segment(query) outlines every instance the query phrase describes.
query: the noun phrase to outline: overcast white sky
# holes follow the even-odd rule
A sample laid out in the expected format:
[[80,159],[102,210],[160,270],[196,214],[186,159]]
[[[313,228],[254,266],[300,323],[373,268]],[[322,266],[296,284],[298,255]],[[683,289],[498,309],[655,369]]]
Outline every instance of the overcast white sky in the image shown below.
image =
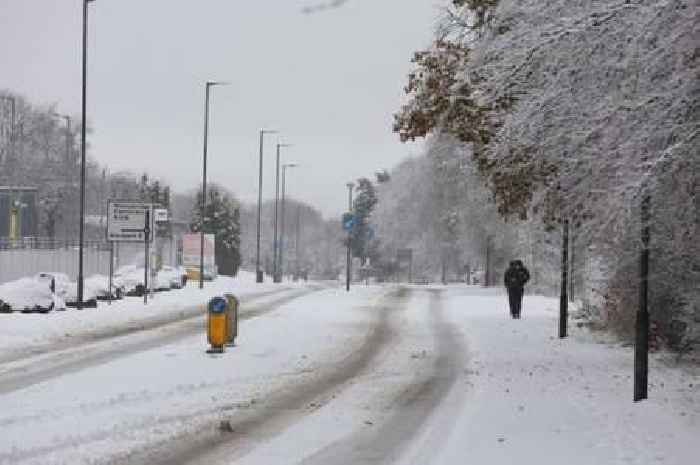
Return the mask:
[[[345,182],[392,166],[404,157],[418,152],[420,147],[401,144],[391,131],[392,115],[400,103],[412,52],[429,44],[440,1],[434,0],[350,0],[344,7],[310,15],[300,13],[315,0],[98,0],[90,4],[88,119],[96,129],[90,137],[92,156],[112,170],[146,171],[169,182],[180,192],[199,185],[201,174],[204,81],[227,80],[233,84],[212,90],[208,179],[228,185],[243,200],[257,199],[258,131],[261,126],[283,130],[283,140],[296,145],[282,152],[284,159],[302,164],[288,176],[288,193],[312,204],[333,217],[346,208]],[[80,49],[82,0],[0,0],[0,87],[19,92],[37,103],[56,103],[58,111],[80,115]],[[274,137],[267,137],[264,197],[274,197]]]

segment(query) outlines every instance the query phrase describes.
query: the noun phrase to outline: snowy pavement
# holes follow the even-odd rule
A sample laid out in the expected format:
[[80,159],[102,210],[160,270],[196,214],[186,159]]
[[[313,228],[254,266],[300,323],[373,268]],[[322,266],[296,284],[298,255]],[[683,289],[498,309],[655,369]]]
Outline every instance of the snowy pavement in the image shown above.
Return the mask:
[[[188,319],[67,349],[58,356],[79,361],[73,365],[45,354],[26,360],[0,361],[0,464],[287,464],[326,465],[378,463],[399,464],[687,464],[696,461],[700,434],[700,377],[651,359],[649,400],[638,404],[631,402],[632,349],[605,342],[572,323],[569,339],[556,339],[556,300],[526,296],[522,320],[508,319],[502,292],[472,287],[402,287],[355,286],[349,294],[340,289],[296,288],[252,298],[252,293],[274,290],[243,283],[238,289],[243,297],[241,334],[236,347],[221,355],[207,355],[202,319]],[[59,369],[23,384],[21,371],[45,370],[55,362]],[[12,334],[13,319],[0,330]]]

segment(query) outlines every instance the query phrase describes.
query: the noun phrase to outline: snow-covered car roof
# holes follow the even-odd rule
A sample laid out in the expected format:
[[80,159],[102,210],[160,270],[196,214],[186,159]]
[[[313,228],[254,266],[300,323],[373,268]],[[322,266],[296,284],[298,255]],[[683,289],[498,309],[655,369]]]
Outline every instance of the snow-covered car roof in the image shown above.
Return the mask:
[[36,307],[49,308],[54,301],[54,297],[49,284],[46,280],[37,279],[29,278],[23,278],[0,285],[0,300],[8,304],[15,310],[30,309]]

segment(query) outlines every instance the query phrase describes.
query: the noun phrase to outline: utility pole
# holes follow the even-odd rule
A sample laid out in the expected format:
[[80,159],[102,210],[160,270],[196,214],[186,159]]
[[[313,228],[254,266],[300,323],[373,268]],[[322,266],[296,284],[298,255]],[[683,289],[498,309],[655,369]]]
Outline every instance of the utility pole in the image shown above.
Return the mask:
[[264,151],[263,147],[265,134],[273,134],[278,132],[274,130],[267,130],[263,129],[260,131],[259,154],[259,174],[258,205],[257,228],[256,260],[256,283],[262,283],[264,279],[264,274],[260,266],[261,238],[261,225],[262,203],[263,168],[263,157]]
[[84,284],[84,229],[85,217],[86,149],[86,123],[87,69],[87,44],[88,12],[88,4],[95,0],[83,0],[82,48],[82,108],[81,113],[82,117],[81,126],[81,163],[80,196],[79,209],[80,213],[79,226],[79,252],[77,286],[77,308],[82,310],[83,306]]
[[204,272],[204,246],[206,205],[207,201],[206,197],[207,193],[207,160],[208,138],[209,112],[210,89],[214,86],[221,85],[228,85],[224,82],[219,82],[207,81],[205,85],[205,111],[204,126],[203,149],[203,165],[202,188],[202,195],[200,207],[200,253],[199,288],[203,290]]
[[567,293],[568,265],[569,233],[569,219],[563,219],[563,232],[561,254],[561,279],[560,302],[559,331],[559,338],[567,338],[568,303]]
[[[351,269],[351,264],[352,260],[351,253],[352,229],[350,229],[348,233],[347,248],[346,275],[346,291],[350,291]],[[346,184],[348,191],[348,211],[352,214],[353,209],[352,200],[352,192],[354,187],[354,183],[350,182]]]
[[648,349],[649,327],[648,298],[649,254],[650,232],[650,216],[651,196],[643,185],[643,195],[641,203],[641,237],[642,247],[640,255],[640,279],[639,306],[636,318],[636,332],[634,366],[634,402],[648,398]]

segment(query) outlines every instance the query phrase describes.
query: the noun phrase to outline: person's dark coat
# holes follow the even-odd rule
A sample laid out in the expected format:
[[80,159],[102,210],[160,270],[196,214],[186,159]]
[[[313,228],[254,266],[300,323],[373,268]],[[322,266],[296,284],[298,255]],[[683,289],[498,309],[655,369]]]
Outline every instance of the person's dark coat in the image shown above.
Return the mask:
[[510,267],[506,270],[504,277],[504,283],[505,287],[510,288],[523,288],[525,284],[529,281],[530,277],[530,273],[529,272],[520,261],[515,261],[510,263]]

